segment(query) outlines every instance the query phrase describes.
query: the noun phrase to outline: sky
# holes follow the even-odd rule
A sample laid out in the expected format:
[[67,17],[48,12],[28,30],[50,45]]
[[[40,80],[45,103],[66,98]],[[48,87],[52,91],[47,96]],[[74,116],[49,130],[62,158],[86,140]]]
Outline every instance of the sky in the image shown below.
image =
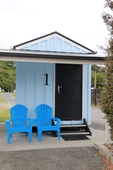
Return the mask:
[[104,9],[105,0],[0,0],[0,49],[9,49],[16,45],[30,40],[50,33],[56,31],[81,44],[95,51],[98,51],[98,54],[103,54],[103,51],[97,46],[106,46],[108,37],[108,32],[106,27],[102,19],[101,15]]

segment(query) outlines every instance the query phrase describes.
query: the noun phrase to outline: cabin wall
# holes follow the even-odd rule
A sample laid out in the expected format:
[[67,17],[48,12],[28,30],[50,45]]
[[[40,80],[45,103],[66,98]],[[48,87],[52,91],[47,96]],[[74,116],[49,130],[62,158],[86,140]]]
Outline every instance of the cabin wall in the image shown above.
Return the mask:
[[[45,103],[49,105],[53,108],[53,117],[55,114],[55,64],[46,63],[48,64],[42,63],[33,63],[27,62],[29,63],[21,62],[17,62],[16,67],[16,103],[23,104],[28,107],[29,111],[29,117],[34,118],[36,117],[35,112],[35,108],[40,104]],[[91,122],[91,109],[90,111],[91,105],[91,66],[89,65],[83,65],[83,74],[82,79],[83,83],[82,88],[82,118],[86,118],[86,119],[89,125]],[[82,123],[82,121],[71,121],[67,122],[72,124],[75,123]],[[50,85],[45,85],[46,81],[46,77],[45,74],[48,74],[48,84]],[[62,123],[66,123],[64,120]]]
[[[16,87],[16,103],[21,104],[23,104],[28,107],[29,111],[29,117],[33,118],[37,117],[35,115],[35,108],[40,104],[45,103],[49,105],[53,108],[53,115],[55,109],[54,102],[55,94],[54,90],[55,84],[54,78],[55,72],[55,64],[34,63],[30,63],[18,62],[16,65]],[[46,81],[46,77],[45,74],[48,74],[48,84],[50,85],[45,85]]]

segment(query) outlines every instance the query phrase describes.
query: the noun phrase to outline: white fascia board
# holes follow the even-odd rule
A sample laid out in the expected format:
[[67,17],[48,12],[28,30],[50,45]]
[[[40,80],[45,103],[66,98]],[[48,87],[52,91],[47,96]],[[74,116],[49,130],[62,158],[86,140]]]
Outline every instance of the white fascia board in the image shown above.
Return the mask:
[[100,61],[98,60],[99,61],[94,60],[96,61],[88,60],[80,60],[74,59],[76,60],[72,59],[74,60],[66,59],[62,59],[48,58],[30,58],[24,57],[26,58],[22,57],[21,58],[19,57],[14,56],[16,57],[2,56],[0,57],[0,61],[8,61],[23,62],[32,62],[47,63],[59,63],[64,64],[62,63],[67,64],[91,64],[96,65],[98,64],[103,65],[104,63],[104,61]]

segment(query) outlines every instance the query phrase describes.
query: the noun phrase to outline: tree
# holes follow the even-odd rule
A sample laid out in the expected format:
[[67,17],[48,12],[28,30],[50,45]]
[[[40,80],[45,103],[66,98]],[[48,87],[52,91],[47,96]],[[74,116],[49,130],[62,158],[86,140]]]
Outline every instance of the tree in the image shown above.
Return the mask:
[[105,81],[102,93],[101,102],[101,108],[103,112],[104,112],[106,116],[105,116],[110,127],[110,137],[112,141],[113,139],[113,17],[112,13],[110,15],[110,12],[112,12],[113,12],[113,1],[111,0],[104,0],[106,1],[105,8],[108,8],[109,10],[109,12],[105,12],[102,15],[103,20],[106,25],[108,30],[109,36],[108,44],[104,49],[106,53],[105,70],[104,74],[105,78]]
[[8,92],[12,92],[15,88],[15,81],[16,77],[15,79],[16,75],[15,66],[13,62],[11,61],[0,61],[0,85],[1,89],[7,92],[10,91]]

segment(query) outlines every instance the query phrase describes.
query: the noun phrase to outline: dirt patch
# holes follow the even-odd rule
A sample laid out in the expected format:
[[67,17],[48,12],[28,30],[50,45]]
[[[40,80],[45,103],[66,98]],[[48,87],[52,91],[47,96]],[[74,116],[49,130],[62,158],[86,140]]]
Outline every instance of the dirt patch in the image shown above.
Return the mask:
[[[102,158],[106,165],[107,169],[105,170],[113,170],[113,164],[104,156],[99,152],[97,152],[97,156],[98,155]],[[102,170],[104,170],[103,168]]]
[[105,143],[104,146],[108,148],[111,154],[112,157],[113,155],[113,143]]

